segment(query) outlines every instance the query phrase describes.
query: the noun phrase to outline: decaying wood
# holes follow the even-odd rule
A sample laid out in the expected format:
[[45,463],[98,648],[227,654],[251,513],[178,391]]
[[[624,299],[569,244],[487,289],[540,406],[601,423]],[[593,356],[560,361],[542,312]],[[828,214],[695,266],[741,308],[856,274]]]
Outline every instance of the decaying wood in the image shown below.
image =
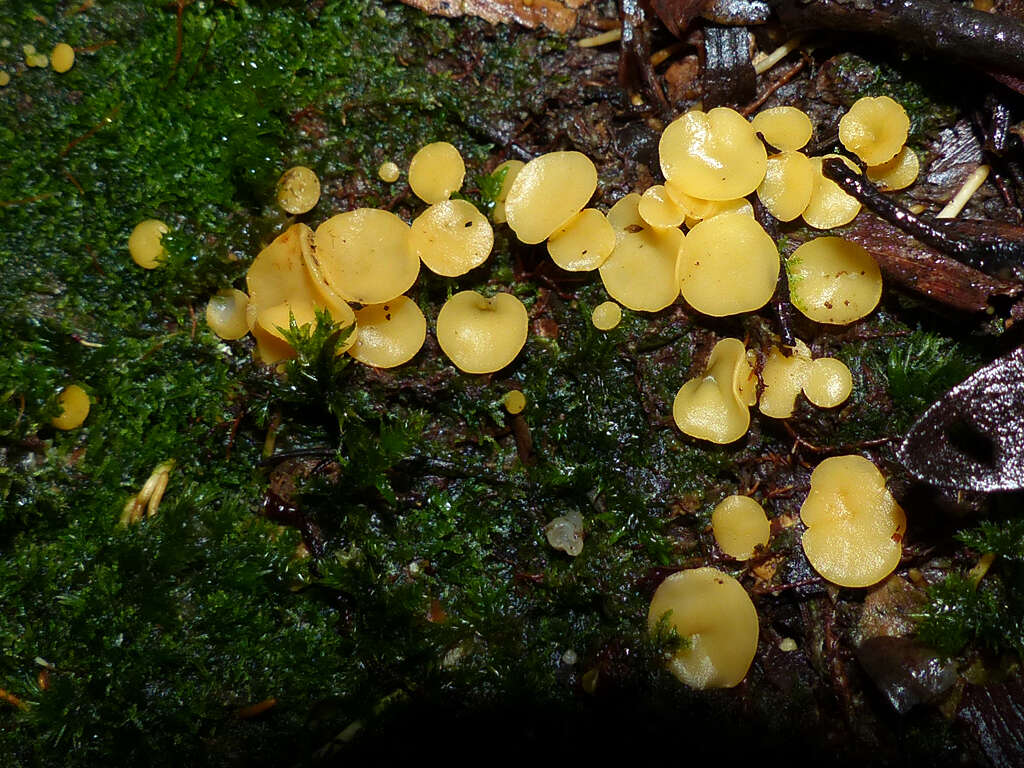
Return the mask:
[[586,4],[587,0],[567,0],[563,3],[556,0],[403,0],[404,3],[430,14],[448,17],[475,16],[492,23],[517,23],[532,29],[542,26],[553,31],[564,34],[570,31],[577,23],[577,9]]

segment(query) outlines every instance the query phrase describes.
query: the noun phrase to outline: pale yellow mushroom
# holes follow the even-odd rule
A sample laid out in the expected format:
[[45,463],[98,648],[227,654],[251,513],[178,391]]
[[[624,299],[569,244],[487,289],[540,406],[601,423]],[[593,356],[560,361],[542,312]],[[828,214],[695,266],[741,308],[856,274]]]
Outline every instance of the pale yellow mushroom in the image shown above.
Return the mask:
[[718,317],[756,310],[769,302],[777,284],[780,262],[775,242],[753,218],[740,213],[723,213],[696,225],[685,237],[679,254],[678,275],[683,298],[695,309],[705,314]]
[[673,417],[680,430],[689,436],[720,444],[732,443],[746,433],[750,422],[748,399],[741,389],[750,378],[751,370],[742,341],[733,337],[719,340],[713,349],[704,374],[685,383],[676,395],[673,406]]
[[348,350],[356,341],[357,331],[355,314],[351,306],[334,291],[324,280],[320,270],[320,263],[316,257],[315,236],[312,230],[304,226],[300,230],[299,245],[309,281],[313,286],[312,297],[313,304],[326,309],[335,323],[342,329],[351,328],[344,339],[337,347],[336,354],[340,355]]
[[752,497],[740,495],[727,496],[712,511],[712,531],[716,542],[723,553],[737,560],[747,560],[753,556],[757,548],[766,546],[770,536],[770,525],[763,507]]
[[277,201],[282,210],[290,214],[303,214],[313,209],[319,201],[321,190],[320,182],[315,172],[310,168],[303,166],[295,166],[285,171],[277,182]]
[[809,493],[800,510],[801,519],[807,528],[802,537],[803,549],[813,568],[827,580],[843,587],[866,587],[881,581],[895,569],[902,555],[902,543],[906,528],[906,516],[887,489],[882,475],[872,462],[860,456],[851,455],[827,458],[812,472]]
[[882,164],[894,158],[907,141],[910,123],[908,115],[901,105],[888,96],[860,98],[839,121],[839,138],[844,147],[870,166]]
[[211,297],[207,305],[205,313],[206,321],[211,330],[219,337],[226,340],[236,340],[245,336],[250,331],[247,319],[247,310],[249,299],[245,293],[237,289],[224,289]]
[[797,151],[788,151],[768,157],[766,176],[757,190],[758,197],[767,210],[777,219],[788,222],[797,218],[804,212],[810,202],[815,182],[815,169],[809,158]]
[[648,630],[655,633],[663,621],[685,641],[685,646],[671,654],[667,662],[671,673],[683,683],[695,689],[726,688],[738,685],[746,675],[756,652],[759,630],[757,611],[747,593],[738,581],[726,573],[709,567],[680,571],[669,576],[660,584],[652,598],[648,615]]
[[812,227],[820,229],[829,229],[845,225],[853,220],[861,209],[861,203],[845,192],[833,181],[825,177],[822,171],[822,161],[827,158],[839,158],[852,170],[859,173],[860,169],[850,160],[840,155],[832,155],[810,158],[814,171],[811,198],[802,215],[805,222]]
[[426,336],[426,320],[418,305],[406,296],[400,296],[384,304],[366,306],[355,312],[358,331],[357,339],[349,350],[349,354],[361,363],[378,368],[391,368],[409,362],[423,346]]
[[380,179],[387,183],[394,183],[400,178],[401,172],[399,166],[392,161],[386,161],[381,163],[377,170],[377,174]]
[[852,375],[849,369],[842,361],[832,358],[820,358],[813,361],[809,368],[807,377],[803,385],[803,392],[810,402],[821,408],[831,408],[839,405],[846,401],[852,391]]
[[665,185],[665,189],[668,196],[686,215],[686,225],[691,228],[699,221],[711,218],[723,213],[742,213],[753,216],[753,208],[749,201],[744,198],[740,198],[728,200],[708,200],[697,198],[682,191],[676,182],[669,180]]
[[494,239],[493,230],[490,223],[473,204],[465,200],[446,200],[430,206],[412,222],[410,236],[413,251],[422,262],[436,274],[449,277],[459,276],[484,263],[492,251]]
[[568,271],[589,271],[599,268],[610,256],[616,244],[616,234],[606,216],[597,209],[587,208],[580,212],[552,234],[547,242],[547,250],[555,264]]
[[859,244],[837,237],[821,237],[807,242],[798,247],[789,259],[787,269],[790,280],[790,293],[794,305],[807,317],[818,322],[841,325],[851,323],[869,314],[877,305],[881,296],[882,280],[879,268],[873,257]]
[[599,330],[606,331],[611,330],[618,326],[622,318],[622,311],[620,306],[616,303],[612,301],[607,301],[600,304],[592,310],[591,319],[594,326]]
[[135,226],[129,238],[128,245],[130,256],[137,265],[145,269],[152,269],[162,266],[166,261],[167,253],[161,241],[164,235],[169,232],[169,228],[164,222],[154,219],[149,219],[141,222]]
[[610,256],[599,269],[601,279],[607,293],[620,304],[634,310],[656,312],[674,303],[679,294],[679,287],[676,277],[676,265],[683,234],[679,229],[645,229],[638,232],[628,232],[622,235]]
[[562,151],[544,154],[528,162],[516,175],[505,201],[505,208],[508,224],[520,241],[530,244],[540,243],[550,236],[584,208],[596,190],[597,174],[594,164],[586,155],[573,151]]
[[523,348],[527,337],[529,320],[526,308],[518,298],[508,293],[498,293],[489,299],[473,291],[464,291],[454,295],[447,300],[438,314],[436,332],[438,343],[445,354],[461,371],[478,374],[495,372],[509,365]]
[[607,219],[614,232],[617,244],[625,234],[636,233],[648,228],[647,224],[640,215],[639,206],[641,195],[634,193],[629,193],[616,202],[609,210],[607,214]]
[[520,413],[525,409],[527,402],[525,394],[519,389],[508,391],[503,398],[503,404],[509,414],[515,415]]
[[675,203],[668,194],[664,185],[656,185],[645,190],[638,205],[638,212],[640,216],[649,226],[661,229],[666,228],[679,227],[685,220],[687,212]]
[[315,307],[311,301],[299,299],[293,299],[260,310],[257,316],[257,327],[254,331],[260,330],[281,341],[287,342],[286,334],[290,332],[293,319],[298,329],[311,328],[316,323]]
[[797,340],[796,349],[790,349],[788,356],[778,347],[772,347],[767,356],[761,375],[764,387],[758,402],[759,409],[763,414],[772,418],[782,419],[789,418],[794,412],[796,400],[806,381],[811,363],[811,352],[802,341]]
[[908,146],[904,146],[894,158],[882,164],[868,167],[865,175],[883,191],[894,191],[904,189],[914,183],[918,176],[920,167],[918,155]]
[[447,142],[441,141],[425,145],[412,158],[409,169],[409,184],[414,194],[429,205],[449,199],[452,194],[460,189],[464,181],[465,167],[463,159],[457,148]]
[[790,106],[781,106],[760,111],[751,121],[754,130],[761,135],[768,144],[782,152],[799,150],[807,144],[813,134],[813,126],[808,115],[800,109]]
[[6,87],[10,82],[10,77],[9,73],[3,70],[0,70],[0,87]]
[[66,43],[61,42],[54,47],[50,55],[50,63],[55,71],[62,74],[67,72],[73,67],[75,60],[75,52],[73,48]]
[[686,194],[706,200],[730,200],[743,197],[755,190],[764,177],[767,155],[764,146],[747,120],[734,110],[718,106],[706,113],[695,111],[688,112],[669,125],[662,134],[659,145],[661,167],[665,178],[675,184]]
[[57,396],[57,404],[60,411],[58,415],[52,418],[51,423],[55,428],[66,431],[78,428],[83,424],[88,415],[90,408],[90,400],[88,395],[82,387],[76,384],[71,384],[64,388]]
[[494,206],[491,212],[491,220],[497,224],[507,223],[507,217],[505,205],[508,194],[517,175],[526,164],[522,161],[513,159],[504,161],[495,168],[494,175],[504,171],[504,176],[500,190],[494,200]]

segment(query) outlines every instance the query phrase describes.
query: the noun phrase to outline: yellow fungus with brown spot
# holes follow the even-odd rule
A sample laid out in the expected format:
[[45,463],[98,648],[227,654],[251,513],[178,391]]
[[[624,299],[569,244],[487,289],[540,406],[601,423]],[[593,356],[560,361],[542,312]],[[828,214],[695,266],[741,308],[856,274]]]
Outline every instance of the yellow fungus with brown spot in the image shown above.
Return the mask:
[[437,340],[444,354],[462,371],[475,374],[492,373],[509,365],[525,345],[529,324],[528,312],[520,300],[510,293],[498,293],[489,299],[474,291],[464,291],[451,296],[439,311],[436,327]]
[[809,367],[807,377],[802,387],[805,395],[811,403],[822,408],[832,408],[844,403],[852,392],[852,375],[849,369],[842,361],[832,358],[820,358],[813,361]]
[[211,297],[207,305],[205,313],[206,322],[212,331],[219,337],[226,340],[237,340],[249,333],[247,318],[248,296],[242,291],[233,288],[223,290]]
[[412,158],[409,169],[409,183],[415,195],[428,204],[438,203],[448,199],[451,195],[462,187],[465,175],[465,165],[459,150],[452,144],[443,141],[424,145]]
[[366,306],[355,312],[358,336],[348,353],[361,363],[378,368],[392,368],[410,361],[423,346],[426,336],[426,320],[418,305],[406,296],[400,296],[384,304]]
[[505,200],[505,210],[508,224],[520,241],[529,244],[541,243],[583,209],[596,190],[597,172],[593,162],[584,154],[573,151],[561,151],[541,155],[527,163],[516,176]]
[[527,399],[524,393],[519,389],[508,391],[503,398],[503,405],[508,413],[514,415],[520,414],[525,408],[527,403]]
[[815,182],[815,169],[809,158],[797,151],[787,151],[768,158],[765,177],[757,191],[758,198],[769,212],[777,219],[788,222],[797,218],[804,212],[810,202]]
[[764,177],[767,155],[764,146],[749,122],[733,109],[717,107],[706,113],[695,111],[688,112],[670,124],[662,134],[659,145],[660,162],[664,177],[678,186],[683,193],[705,200],[730,200],[743,197],[755,190]]
[[811,138],[813,131],[813,125],[808,115],[800,109],[790,106],[781,106],[760,111],[751,121],[753,127],[769,145],[782,152],[793,151],[803,148]]
[[689,436],[719,444],[731,443],[743,436],[749,427],[750,417],[746,398],[741,389],[750,378],[751,370],[742,341],[734,338],[727,338],[719,341],[714,347],[703,375],[686,382],[676,395],[673,405],[673,417],[680,430]]
[[82,387],[76,384],[71,384],[64,388],[57,396],[58,415],[52,418],[51,423],[55,428],[66,431],[78,428],[83,424],[88,415],[90,408],[90,400],[88,395]]
[[821,237],[807,242],[798,247],[789,259],[788,269],[792,302],[807,317],[818,322],[839,325],[849,324],[864,317],[874,310],[881,298],[882,282],[880,270],[874,258],[859,244],[837,237]]
[[302,214],[312,210],[318,203],[321,192],[320,182],[315,172],[310,168],[303,166],[295,166],[285,171],[277,182],[277,201],[282,210],[293,215]]
[[770,525],[763,507],[752,497],[741,495],[731,495],[722,500],[712,511],[712,531],[716,542],[723,553],[737,560],[747,560],[753,556],[757,548],[766,546],[770,536]]
[[73,67],[75,60],[75,52],[73,48],[66,43],[61,42],[54,47],[50,55],[50,63],[55,71],[62,74],[67,72]]
[[555,264],[568,271],[589,271],[599,268],[609,257],[616,245],[616,234],[606,216],[597,209],[587,208],[580,212],[552,234],[547,242],[547,250]]
[[869,166],[879,165],[893,159],[907,141],[910,123],[907,113],[899,103],[887,96],[860,98],[839,121],[839,139],[843,146],[850,152],[856,155]]
[[154,219],[147,219],[136,225],[129,237],[128,246],[131,257],[136,264],[145,269],[153,269],[163,265],[168,257],[162,242],[163,236],[169,231],[169,227],[164,222]]
[[634,193],[629,193],[616,202],[609,210],[607,214],[607,220],[612,227],[617,244],[625,234],[639,232],[648,228],[646,223],[639,213],[639,206],[641,195]]
[[392,161],[385,161],[378,166],[377,173],[378,177],[383,181],[387,183],[394,183],[400,178],[401,172],[399,166]]
[[494,200],[494,206],[491,212],[491,220],[497,224],[507,223],[507,217],[505,205],[508,194],[517,175],[526,164],[522,161],[513,159],[504,161],[496,167],[492,175],[504,172],[501,186]]
[[769,302],[777,284],[780,261],[775,243],[754,218],[740,213],[723,213],[696,225],[685,237],[679,254],[678,275],[683,298],[695,309],[705,314],[718,317],[756,310]]
[[[356,324],[355,314],[351,306],[324,281],[315,249],[315,235],[309,227],[303,225],[300,230],[299,245],[308,280],[312,285],[312,300],[314,304],[327,310],[333,320],[342,330]],[[355,342],[357,337],[357,328],[353,327],[346,337],[337,347],[336,354],[341,354],[348,350]]]
[[606,301],[595,307],[591,314],[591,320],[595,328],[599,330],[606,331],[611,330],[618,326],[622,318],[622,309],[618,304],[612,301]]
[[831,154],[823,157],[810,158],[814,172],[811,199],[801,215],[808,225],[818,229],[829,229],[845,225],[853,220],[860,211],[861,203],[841,189],[837,184],[822,173],[822,161],[827,158],[839,158],[852,170],[860,174],[860,169],[849,159],[840,155]]
[[412,222],[410,236],[413,252],[435,274],[450,277],[460,276],[485,262],[492,251],[494,239],[491,223],[473,204],[465,200],[446,200],[430,206]]
[[645,190],[638,205],[638,213],[645,222],[652,227],[661,229],[666,228],[679,227],[685,220],[687,213],[672,200],[664,185],[656,185]]
[[906,516],[886,487],[884,478],[872,462],[859,455],[829,457],[816,467],[811,476],[809,493],[800,510],[801,519],[807,528],[802,537],[803,549],[813,568],[828,581],[843,587],[866,587],[881,581],[896,568],[902,555],[902,543],[906,530]]
[[673,303],[679,296],[679,286],[676,280],[676,267],[680,246],[683,241],[683,233],[678,229],[645,229],[638,232],[628,232],[622,235],[610,256],[599,269],[601,280],[609,296],[620,304],[632,310],[655,312],[663,309]]
[[788,351],[788,355],[778,347],[772,347],[767,356],[761,375],[764,387],[758,402],[758,409],[765,415],[772,418],[783,419],[791,417],[794,411],[797,397],[801,392],[806,381],[811,363],[811,351],[802,341],[797,340],[795,348]]
[[668,656],[668,667],[672,674],[686,685],[699,690],[734,687],[744,679],[756,653],[759,629],[757,612],[746,591],[738,581],[726,573],[715,568],[706,567],[676,572],[665,579],[657,588],[652,598],[648,615],[648,628],[653,634],[664,621],[666,629],[675,629],[679,636],[688,641],[684,647]]
[[879,165],[867,167],[866,177],[884,191],[894,191],[903,189],[913,184],[919,175],[920,163],[917,154],[908,146],[904,146],[894,158],[887,162]]

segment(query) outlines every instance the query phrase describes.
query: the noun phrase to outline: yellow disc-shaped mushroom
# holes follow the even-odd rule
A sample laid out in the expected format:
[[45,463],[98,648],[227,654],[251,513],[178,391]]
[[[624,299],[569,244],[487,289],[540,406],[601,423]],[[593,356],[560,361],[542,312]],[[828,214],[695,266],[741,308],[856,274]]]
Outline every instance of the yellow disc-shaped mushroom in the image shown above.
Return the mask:
[[896,191],[908,187],[916,181],[919,173],[919,160],[917,155],[909,146],[904,146],[896,156],[888,162],[874,166],[869,166],[866,171],[867,177],[883,191]]
[[525,394],[518,389],[509,391],[503,398],[503,404],[509,414],[515,415],[520,413],[525,409],[527,402]]
[[316,229],[315,254],[324,282],[345,300],[365,304],[385,303],[404,293],[414,284],[419,272],[420,260],[411,245],[410,228],[397,215],[378,209],[363,208],[333,216]]
[[659,145],[661,167],[665,178],[675,184],[688,195],[707,200],[729,200],[743,197],[755,190],[764,177],[767,155],[764,146],[747,120],[734,110],[718,106],[706,113],[695,111],[688,112],[669,125],[662,134]]
[[401,172],[397,164],[392,161],[386,161],[381,163],[377,170],[377,174],[380,179],[387,183],[394,183],[400,178]]
[[797,398],[806,381],[811,363],[811,352],[804,343],[797,339],[797,346],[786,354],[778,347],[772,347],[767,356],[761,376],[764,388],[758,402],[759,409],[763,414],[772,418],[784,419],[792,416]]
[[597,174],[594,164],[587,156],[575,151],[562,151],[544,154],[528,162],[516,175],[505,201],[505,208],[508,224],[522,243],[533,244],[542,242],[583,209],[596,190]]
[[249,298],[244,292],[233,288],[220,291],[210,299],[207,305],[205,315],[208,326],[219,337],[226,340],[235,340],[244,337],[249,331],[249,326],[247,320],[247,309]]
[[359,336],[348,352],[353,358],[367,365],[379,368],[391,368],[405,363],[412,359],[423,346],[426,335],[426,320],[418,305],[406,296],[400,296],[384,304],[366,306],[355,313]]
[[499,224],[508,222],[505,206],[506,199],[514,181],[519,172],[525,165],[524,161],[514,160],[507,160],[497,166],[491,176],[504,173],[501,187],[494,201],[494,206],[491,212],[491,218],[494,223]]
[[67,72],[73,67],[75,60],[75,52],[73,48],[66,43],[60,42],[53,49],[50,56],[50,63],[55,72],[63,74]]
[[315,306],[326,309],[335,323],[342,329],[352,327],[345,339],[336,349],[336,354],[341,354],[349,349],[356,341],[357,334],[355,313],[349,304],[327,285],[320,271],[320,264],[316,257],[315,238],[314,232],[304,225],[300,231],[299,244],[309,283],[312,283],[312,301]]
[[902,106],[888,96],[860,98],[839,121],[839,138],[844,147],[870,166],[882,164],[894,158],[907,141],[910,123],[908,115]]
[[743,344],[739,339],[727,338],[719,341],[713,349],[704,375],[685,383],[676,395],[673,406],[673,417],[680,430],[690,436],[719,444],[731,443],[744,435],[749,427],[749,408],[742,389],[750,377],[751,371]]
[[452,194],[460,189],[464,181],[465,167],[463,159],[457,148],[447,142],[441,141],[425,145],[412,158],[409,170],[409,183],[415,195],[428,204],[438,203],[448,199]]
[[780,221],[791,221],[802,214],[810,202],[814,184],[815,169],[808,157],[794,150],[771,156],[768,160],[765,178],[757,190],[758,197],[767,210]]
[[647,189],[641,197],[638,207],[638,212],[641,218],[649,225],[656,228],[666,228],[679,227],[685,220],[687,213],[684,209],[677,205],[669,195],[664,185],[656,185]]
[[598,268],[608,259],[616,244],[616,234],[605,215],[596,209],[589,208],[582,211],[553,233],[547,243],[547,250],[555,264],[568,271],[590,271]]
[[280,303],[260,310],[257,316],[257,329],[262,331],[280,341],[287,342],[287,335],[291,330],[291,324],[293,319],[298,330],[306,329],[311,331],[316,322],[315,307],[310,301],[297,299]]
[[852,391],[852,376],[850,370],[842,361],[832,358],[820,358],[811,362],[806,380],[803,385],[803,392],[810,402],[819,407],[826,408],[836,407],[846,401]]
[[655,591],[648,613],[648,627],[653,634],[664,620],[669,628],[674,628],[681,638],[687,641],[687,646],[673,653],[669,660],[669,669],[681,682],[695,689],[726,688],[736,686],[743,680],[755,656],[759,631],[757,612],[742,585],[731,576],[717,569],[707,567],[676,572],[666,578]]
[[464,372],[479,374],[495,372],[510,364],[522,349],[527,337],[529,321],[526,309],[520,300],[511,294],[503,293],[487,298],[473,291],[464,291],[451,296],[442,307],[438,315],[436,331],[438,342],[442,350],[455,365]]
[[610,256],[599,269],[601,280],[608,294],[620,304],[634,310],[655,312],[663,309],[673,303],[679,295],[679,287],[676,278],[676,267],[680,245],[683,241],[683,233],[677,229],[654,230],[646,229],[639,232],[627,232],[621,238]]
[[315,172],[306,166],[295,166],[285,171],[277,182],[277,201],[282,210],[291,214],[303,214],[313,209],[319,200],[321,189],[320,182]]
[[617,244],[625,234],[637,233],[649,227],[639,214],[639,204],[641,200],[641,195],[634,193],[629,193],[619,200],[608,210],[607,219],[614,232]]
[[622,318],[622,312],[621,307],[616,303],[611,301],[607,301],[600,304],[592,311],[591,318],[593,325],[599,330],[606,331],[611,330],[618,326]]
[[131,258],[136,264],[145,269],[153,269],[162,265],[166,260],[167,254],[162,242],[163,235],[169,231],[169,227],[162,221],[154,219],[149,219],[141,222],[135,226],[129,238],[128,245]]
[[787,267],[790,279],[790,291],[793,304],[807,317],[818,322],[841,325],[851,323],[867,315],[876,307],[881,296],[882,282],[880,270],[872,256],[859,244],[837,237],[822,237],[807,242],[797,248],[790,258]]
[[770,536],[770,525],[763,507],[753,498],[741,495],[728,496],[716,506],[712,513],[712,531],[719,548],[727,555],[738,560],[747,560],[753,556],[757,547],[766,547]]
[[862,208],[860,202],[845,192],[833,181],[825,177],[822,171],[822,161],[827,158],[839,158],[852,170],[859,173],[859,168],[847,158],[835,154],[810,158],[814,171],[811,198],[802,215],[805,222],[812,227],[820,229],[828,229],[845,225],[853,220]]
[[60,413],[51,420],[51,424],[56,428],[62,430],[71,430],[80,427],[87,417],[90,409],[90,403],[89,396],[82,387],[76,384],[71,384],[64,388],[57,396],[57,403]]
[[804,551],[813,568],[827,580],[844,587],[866,587],[881,581],[895,569],[901,558],[903,537],[906,530],[906,516],[886,487],[884,478],[873,463],[859,455],[831,457],[825,460],[811,474],[810,491],[800,510],[801,519],[807,528],[801,540]]
[[775,242],[753,218],[740,213],[723,213],[698,224],[686,235],[681,248],[678,274],[684,299],[697,310],[712,316],[723,316],[756,310],[769,301],[777,283],[780,262]]
[[472,203],[464,200],[446,200],[432,205],[412,222],[410,235],[413,251],[431,271],[442,276],[453,277],[462,275],[485,262],[491,252],[494,240],[493,231],[489,222]]
[[813,127],[809,116],[801,110],[791,106],[781,106],[760,111],[751,121],[754,130],[761,135],[768,144],[782,152],[799,150],[807,144],[813,132]]

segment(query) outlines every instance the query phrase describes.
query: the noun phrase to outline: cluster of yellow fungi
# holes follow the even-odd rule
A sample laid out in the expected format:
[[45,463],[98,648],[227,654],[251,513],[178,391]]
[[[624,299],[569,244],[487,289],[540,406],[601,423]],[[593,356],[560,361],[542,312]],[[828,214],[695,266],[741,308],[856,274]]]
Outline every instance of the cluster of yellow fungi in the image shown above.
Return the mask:
[[[56,72],[60,74],[68,72],[73,66],[75,62],[75,49],[66,43],[62,42],[56,44],[49,55],[38,51],[34,45],[26,44],[21,47],[24,55],[25,66],[29,68],[45,68],[49,65]],[[8,86],[11,79],[10,74],[4,70],[0,70],[0,87]]]

